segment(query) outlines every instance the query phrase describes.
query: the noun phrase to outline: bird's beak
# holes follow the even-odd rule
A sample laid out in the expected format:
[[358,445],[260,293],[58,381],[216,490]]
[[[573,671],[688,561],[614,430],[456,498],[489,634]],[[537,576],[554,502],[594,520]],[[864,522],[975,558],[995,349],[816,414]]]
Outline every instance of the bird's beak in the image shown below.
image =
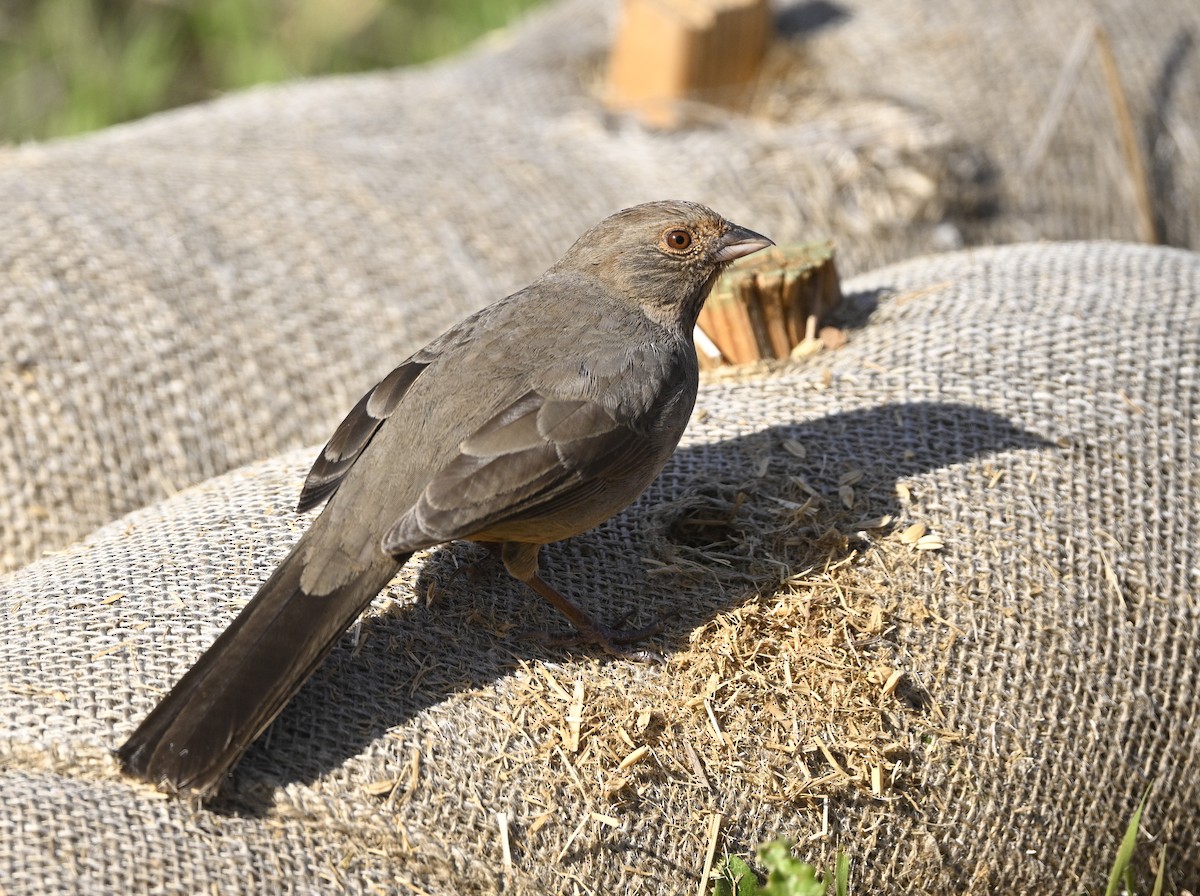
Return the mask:
[[724,233],[717,242],[717,250],[714,257],[717,262],[722,264],[730,262],[758,251],[767,247],[775,245],[772,240],[758,233],[736,225],[731,225],[729,230]]

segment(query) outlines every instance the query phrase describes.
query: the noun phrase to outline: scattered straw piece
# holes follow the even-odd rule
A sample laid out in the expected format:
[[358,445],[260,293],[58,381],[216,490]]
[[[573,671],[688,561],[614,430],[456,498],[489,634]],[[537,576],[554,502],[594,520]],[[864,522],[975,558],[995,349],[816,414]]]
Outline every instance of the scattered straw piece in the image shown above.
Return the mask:
[[824,742],[820,737],[814,736],[813,741],[826,760],[834,769],[838,774],[849,777],[853,777],[836,759]]
[[369,783],[364,787],[364,791],[369,795],[374,796],[380,796],[386,794],[391,794],[397,787],[400,782],[401,778],[395,778],[381,780]]
[[850,527],[854,530],[869,530],[882,529],[890,526],[894,519],[890,514],[857,521]]
[[955,281],[947,280],[895,295],[891,300],[891,306],[900,307],[946,290],[956,285]]
[[914,546],[918,551],[933,551],[940,550],[944,547],[944,543],[941,537],[933,534],[927,534],[920,537],[916,542]]
[[130,646],[133,642],[126,640],[110,646],[92,654],[91,659],[94,661],[112,653],[117,652]]
[[791,455],[801,460],[805,459],[807,455],[807,451],[803,444],[793,439],[784,439],[781,446]]
[[421,753],[419,746],[414,745],[410,760],[408,784],[405,791],[405,796],[410,797],[415,793],[418,787],[420,775]]
[[871,769],[871,787],[872,793],[876,796],[883,796],[883,771],[882,767],[878,765],[874,765]]
[[579,751],[580,729],[583,717],[584,687],[582,677],[575,681],[574,691],[570,709],[566,717],[567,725],[567,749],[574,754]]
[[705,697],[703,704],[711,724],[714,735],[718,743],[726,746],[726,737],[717,719],[710,700]]
[[530,836],[536,833],[550,821],[552,820],[556,813],[552,811],[546,811],[537,816],[531,823],[528,830]]
[[621,821],[616,817],[593,811],[589,814],[591,819],[610,828],[617,829],[621,827]]
[[903,669],[895,669],[887,678],[881,690],[882,696],[890,696],[894,694],[897,687],[904,675]]
[[848,340],[845,330],[837,327],[830,326],[820,327],[818,335],[819,340],[827,350],[836,350],[841,348],[847,344]]
[[703,764],[699,756],[689,740],[684,739],[681,743],[688,758],[691,766],[695,774],[701,781],[706,789],[712,790],[712,786]]
[[634,750],[621,761],[618,767],[621,771],[627,769],[643,760],[650,752],[650,747],[643,745]]
[[418,896],[430,896],[429,892],[421,888],[417,885],[408,880],[401,878],[397,878],[396,881]]
[[576,769],[567,755],[560,747],[556,745],[555,749],[568,773],[586,801],[589,796],[589,791],[585,786]]
[[542,676],[555,694],[565,701],[570,701],[571,697],[568,693],[557,680],[546,666],[542,665],[537,665],[536,669]]
[[510,843],[509,832],[508,817],[506,812],[501,811],[496,813],[496,819],[499,830],[502,853],[502,866],[506,874],[512,874],[513,870],[513,866]]
[[574,842],[582,833],[587,824],[591,819],[590,815],[585,815],[566,841],[554,861],[554,864],[559,864],[567,854]]
[[719,839],[720,829],[723,822],[723,816],[719,813],[714,813],[709,817],[708,826],[707,848],[697,891],[697,896],[706,896],[708,890]]

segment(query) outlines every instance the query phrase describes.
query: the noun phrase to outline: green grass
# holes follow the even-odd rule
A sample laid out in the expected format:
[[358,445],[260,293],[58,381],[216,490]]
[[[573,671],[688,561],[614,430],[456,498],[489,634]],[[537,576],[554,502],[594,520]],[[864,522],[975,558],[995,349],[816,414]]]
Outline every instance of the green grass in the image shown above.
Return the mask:
[[[848,896],[850,862],[846,853],[839,849],[832,875],[819,872],[815,867],[792,856],[790,844],[781,839],[758,848],[756,856],[767,877],[763,882],[746,861],[736,856],[728,856],[720,865],[711,890],[712,896]],[[1142,896],[1133,879],[1140,864],[1134,858],[1144,808],[1150,792],[1148,788],[1131,817],[1110,869],[1104,896]],[[1163,896],[1166,876],[1167,850],[1164,844],[1159,851],[1154,880],[1148,896]],[[1015,894],[1024,892],[1017,886],[1012,889]]]
[[[1110,873],[1106,889],[1105,896],[1136,896],[1137,892],[1133,883],[1134,861],[1134,854],[1143,811],[1150,791],[1148,787],[1130,821],[1116,855]],[[1165,878],[1167,851],[1164,844],[1160,852],[1151,896],[1162,896]]]
[[833,875],[821,874],[815,867],[792,856],[791,847],[786,841],[778,840],[759,848],[757,856],[767,874],[766,882],[761,882],[745,860],[732,856],[725,860],[713,885],[712,896],[828,896],[849,896],[849,858],[843,851],[838,852]]
[[0,142],[43,139],[91,130],[250,85],[316,74],[350,72],[422,62],[458,50],[480,35],[506,23],[542,0],[23,0],[0,3]]

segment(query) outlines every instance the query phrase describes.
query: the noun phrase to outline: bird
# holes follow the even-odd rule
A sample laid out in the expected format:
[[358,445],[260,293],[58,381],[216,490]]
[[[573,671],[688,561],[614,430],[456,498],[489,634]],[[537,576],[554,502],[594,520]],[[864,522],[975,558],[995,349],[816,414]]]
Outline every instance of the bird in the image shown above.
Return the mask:
[[673,199],[633,206],[610,215],[582,235],[533,283],[467,317],[397,366],[355,404],[321,451],[302,486],[296,512],[324,507],[250,601],[115,752],[123,772],[171,794],[204,798],[214,796],[237,761],[274,720],[353,623],[414,552],[458,539],[481,543],[500,556],[507,571],[557,608],[575,628],[579,642],[611,649],[651,635],[658,627],[629,631],[606,626],[539,576],[540,547],[581,533],[622,511],[656,479],[684,433],[698,393],[698,366],[692,335],[702,305],[725,266],[774,242],[697,203]]

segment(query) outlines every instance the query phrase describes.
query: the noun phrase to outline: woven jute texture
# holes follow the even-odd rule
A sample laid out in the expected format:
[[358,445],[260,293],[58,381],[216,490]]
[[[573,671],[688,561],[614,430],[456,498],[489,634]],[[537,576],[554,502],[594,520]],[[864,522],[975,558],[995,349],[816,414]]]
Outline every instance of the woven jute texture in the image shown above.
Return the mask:
[[1137,799],[1153,783],[1143,829],[1168,851],[1173,890],[1200,882],[1200,659],[1194,645],[1200,612],[1200,256],[1107,242],[978,249],[914,260],[848,281],[847,345],[795,366],[702,387],[694,422],[664,474],[640,501],[600,529],[544,551],[545,575],[605,618],[664,619],[658,664],[543,646],[519,637],[520,628],[559,626],[553,613],[494,567],[461,568],[477,556],[468,544],[417,555],[235,771],[218,801],[205,808],[166,799],[119,777],[109,753],[231,618],[305,525],[290,509],[314,449],[293,451],[213,479],[124,518],[4,579],[0,587],[0,877],[5,893],[390,892],[635,893],[696,892],[714,823],[719,849],[745,854],[775,835],[797,839],[805,856],[827,861],[839,842],[850,852],[863,893],[1070,893],[1099,889]]
[[[0,554],[0,569],[12,569],[120,515],[210,476],[321,437],[369,384],[451,322],[532,279],[590,224],[624,205],[676,196],[702,201],[780,241],[835,237],[842,271],[854,271],[961,244],[1022,239],[1135,238],[1137,216],[1108,98],[1094,53],[1085,59],[1064,104],[1050,104],[1073,33],[1091,19],[1108,23],[1167,240],[1197,247],[1200,195],[1199,6],[1191,0],[1161,0],[1153,16],[1118,0],[1024,0],[1012,3],[947,0],[933,17],[922,0],[785,5],[763,83],[740,114],[697,103],[678,131],[657,133],[606,112],[599,93],[616,3],[568,0],[451,61],[419,69],[298,83],[252,91],[73,141],[0,150]],[[1043,152],[1030,156],[1047,105],[1060,109]]]

